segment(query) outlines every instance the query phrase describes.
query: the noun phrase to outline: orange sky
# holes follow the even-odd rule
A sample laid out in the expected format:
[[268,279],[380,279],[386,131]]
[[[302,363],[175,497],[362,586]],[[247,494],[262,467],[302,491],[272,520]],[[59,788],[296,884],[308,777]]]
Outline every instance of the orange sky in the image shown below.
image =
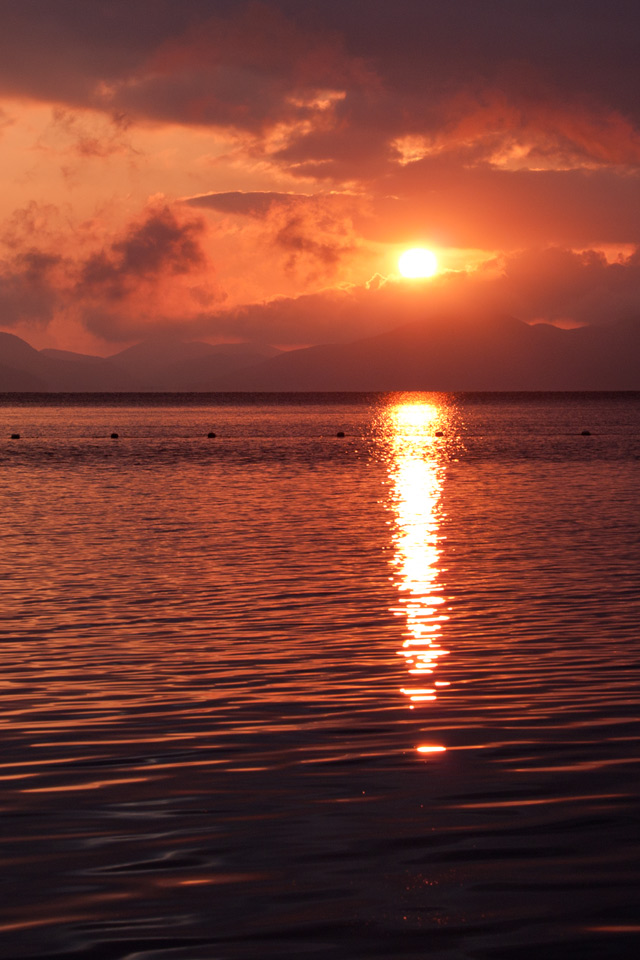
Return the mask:
[[[0,327],[34,344],[106,354],[160,330],[176,332],[186,339],[256,338],[284,346],[352,339],[447,306],[495,308],[527,320],[575,323],[605,322],[640,314],[640,77],[640,15],[630,2],[558,2],[477,4],[476,0],[368,0],[268,0],[256,4],[232,0],[113,0],[98,4],[69,0],[34,0],[25,6],[0,0],[4,26],[0,40],[0,133],[2,152],[0,206]],[[442,271],[429,282],[397,278],[397,254],[419,243],[436,251]]]

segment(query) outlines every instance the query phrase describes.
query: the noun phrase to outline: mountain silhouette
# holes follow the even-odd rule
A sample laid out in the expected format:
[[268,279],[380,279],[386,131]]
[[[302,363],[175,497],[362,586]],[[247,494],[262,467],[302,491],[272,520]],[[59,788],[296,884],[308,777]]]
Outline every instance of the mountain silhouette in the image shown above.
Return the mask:
[[509,316],[440,314],[378,335],[346,343],[323,345],[283,352],[262,343],[210,344],[203,342],[185,342],[173,337],[153,337],[106,358],[50,349],[38,351],[16,335],[0,332],[0,392],[11,392],[232,391],[487,391],[640,390],[640,319],[566,330],[546,324],[529,325]]
[[12,334],[0,332],[0,392],[108,392],[133,390],[137,389],[135,380],[102,358],[85,356],[64,351],[45,350],[41,351],[36,350],[23,340]]
[[160,336],[143,341],[107,358],[48,348],[38,351],[14,334],[0,332],[0,392],[120,392],[211,391],[219,389],[218,383],[232,371],[258,364],[267,358],[277,355],[280,351],[266,344],[256,343],[210,344],[202,342],[185,342],[173,337]]
[[566,330],[546,324],[529,325],[508,316],[441,316],[411,323],[386,333],[344,344],[317,346],[281,354],[254,367],[228,375],[220,389],[267,391],[386,391],[409,390],[464,391],[640,390],[640,324],[638,320],[604,326]]
[[244,343],[219,344],[213,345],[199,341],[185,342],[172,337],[154,337],[136,344],[110,357],[110,362],[137,378],[140,390],[185,392],[216,390],[218,381],[233,371],[258,364],[267,358],[277,355],[280,351],[266,344]]

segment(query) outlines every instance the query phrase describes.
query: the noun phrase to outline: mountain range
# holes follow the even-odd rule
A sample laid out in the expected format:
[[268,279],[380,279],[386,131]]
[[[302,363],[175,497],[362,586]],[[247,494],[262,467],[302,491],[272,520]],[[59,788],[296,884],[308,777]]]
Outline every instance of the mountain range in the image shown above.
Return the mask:
[[255,366],[280,352],[266,344],[238,343],[212,345],[205,342],[186,342],[174,337],[158,336],[134,345],[106,358],[48,348],[36,350],[25,341],[12,334],[0,332],[0,392],[192,392],[217,390],[218,383],[238,370]]
[[438,391],[640,390],[640,319],[564,330],[548,324],[527,324],[508,316],[439,315],[374,336],[349,342],[282,351],[262,343],[211,344],[166,337],[151,338],[105,358],[52,349],[36,350],[16,335],[0,332],[0,392],[78,392],[353,391],[421,390]]

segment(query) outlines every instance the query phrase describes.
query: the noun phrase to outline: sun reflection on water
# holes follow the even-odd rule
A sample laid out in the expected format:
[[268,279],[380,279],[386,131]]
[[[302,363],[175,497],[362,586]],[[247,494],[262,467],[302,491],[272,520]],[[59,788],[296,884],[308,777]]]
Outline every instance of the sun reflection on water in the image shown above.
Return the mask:
[[[389,477],[391,485],[389,504],[393,512],[393,580],[398,592],[398,601],[391,611],[404,620],[402,648],[397,653],[404,658],[410,681],[401,690],[412,710],[418,705],[436,700],[439,691],[450,683],[434,679],[441,659],[449,653],[441,644],[443,626],[448,619],[440,574],[441,540],[440,524],[443,517],[441,498],[444,468],[443,455],[450,429],[447,407],[419,396],[390,406],[386,412],[391,451]],[[419,754],[443,752],[445,748],[435,744],[424,744],[417,747]]]

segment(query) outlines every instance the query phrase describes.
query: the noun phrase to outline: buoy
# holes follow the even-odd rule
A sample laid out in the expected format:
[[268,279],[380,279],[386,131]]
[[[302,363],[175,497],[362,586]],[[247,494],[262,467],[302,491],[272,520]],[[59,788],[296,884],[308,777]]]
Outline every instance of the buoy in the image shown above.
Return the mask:
[[209,432],[207,435],[208,438],[214,438],[216,437],[216,433],[214,432]]
[[591,434],[589,430],[583,430],[581,435],[584,436],[590,436]]
[[336,435],[339,438],[344,438],[345,434],[343,431],[338,431]]
[[15,433],[11,434],[11,439],[20,439],[20,434],[18,433]]
[[111,439],[118,439],[119,436],[118,433],[114,432],[112,433],[111,434]]

